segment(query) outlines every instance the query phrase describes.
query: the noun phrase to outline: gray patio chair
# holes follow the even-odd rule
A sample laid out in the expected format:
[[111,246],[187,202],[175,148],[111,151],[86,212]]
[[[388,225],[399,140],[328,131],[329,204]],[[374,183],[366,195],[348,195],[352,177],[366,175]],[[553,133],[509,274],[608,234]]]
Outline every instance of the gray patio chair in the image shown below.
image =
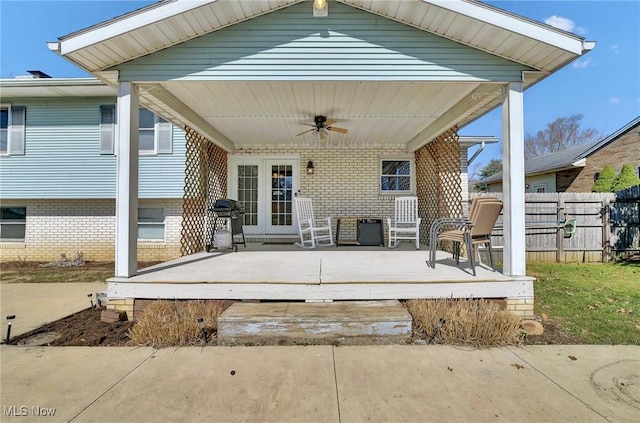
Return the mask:
[[436,219],[432,224],[429,231],[430,258],[426,263],[435,269],[436,251],[438,240],[437,234],[445,228],[455,227],[460,225],[469,224],[471,219],[473,218],[477,212],[477,208],[479,204],[485,201],[492,202],[500,202],[498,198],[490,196],[485,196],[479,197],[473,199],[467,216],[443,218]]
[[331,220],[331,216],[321,219],[315,219],[311,198],[295,197],[294,199],[300,242],[295,244],[299,247],[309,249],[334,245]]
[[[436,226],[436,230],[431,231],[431,246],[430,265],[435,268],[435,251],[437,243],[443,240],[454,242],[454,257],[459,265],[460,251],[460,246],[463,242],[466,247],[468,257],[474,276],[476,275],[475,268],[475,259],[477,246],[481,244],[488,244],[488,254],[491,267],[495,270],[492,252],[491,235],[494,226],[502,210],[503,206],[502,202],[494,198],[477,198],[472,204],[468,219],[441,219],[438,225],[432,224],[432,229]],[[444,230],[439,229],[452,226],[457,227],[456,229]]]

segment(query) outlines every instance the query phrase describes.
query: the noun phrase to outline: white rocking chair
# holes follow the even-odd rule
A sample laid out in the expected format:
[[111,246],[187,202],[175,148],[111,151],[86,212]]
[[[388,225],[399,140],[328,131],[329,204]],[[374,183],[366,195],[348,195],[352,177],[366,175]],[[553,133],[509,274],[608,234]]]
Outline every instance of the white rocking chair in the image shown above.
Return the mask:
[[316,219],[313,210],[311,198],[295,197],[294,200],[300,239],[300,243],[296,243],[299,247],[309,249],[318,247],[333,246],[334,244],[332,231],[331,218],[329,217],[322,219]]
[[421,219],[418,215],[418,202],[417,197],[396,197],[395,202],[395,218],[388,218],[389,242],[389,248],[396,248],[399,244],[399,240],[415,240],[416,249],[419,250],[420,246],[419,239],[419,234]]

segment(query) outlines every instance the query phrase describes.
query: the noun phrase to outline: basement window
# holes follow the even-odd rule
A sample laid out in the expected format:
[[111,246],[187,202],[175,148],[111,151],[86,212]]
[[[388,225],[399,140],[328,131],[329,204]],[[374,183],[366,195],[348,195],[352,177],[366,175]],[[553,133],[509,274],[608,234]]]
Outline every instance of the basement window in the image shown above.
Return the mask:
[[26,207],[1,207],[0,222],[0,241],[5,242],[25,242],[26,224]]

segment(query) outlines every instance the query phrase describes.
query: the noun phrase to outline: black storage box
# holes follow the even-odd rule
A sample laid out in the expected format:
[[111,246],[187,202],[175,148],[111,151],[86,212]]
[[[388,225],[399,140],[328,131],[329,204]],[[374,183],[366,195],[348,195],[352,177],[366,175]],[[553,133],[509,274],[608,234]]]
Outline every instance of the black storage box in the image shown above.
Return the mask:
[[384,246],[383,227],[382,219],[360,219],[357,223],[357,240],[359,245],[366,246],[377,246],[381,245]]

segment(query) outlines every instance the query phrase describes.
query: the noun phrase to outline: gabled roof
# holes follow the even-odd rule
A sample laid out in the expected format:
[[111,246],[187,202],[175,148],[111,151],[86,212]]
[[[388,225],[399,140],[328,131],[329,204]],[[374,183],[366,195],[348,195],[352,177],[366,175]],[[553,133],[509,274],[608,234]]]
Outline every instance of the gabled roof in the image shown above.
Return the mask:
[[[166,0],[63,37],[49,47],[115,88],[120,81],[133,81],[140,90],[140,104],[180,126],[188,125],[230,152],[235,148],[265,143],[307,145],[316,138],[297,136],[298,129],[316,115],[328,115],[349,126],[349,134],[341,137],[341,147],[370,147],[372,141],[413,152],[453,126],[462,128],[501,104],[505,83],[522,82],[525,90],[596,46],[578,36],[472,0],[329,0],[329,17],[313,18],[311,0]],[[236,37],[254,50],[238,49]],[[369,69],[367,61],[372,61],[380,68]],[[173,53],[189,58],[180,61]],[[299,22],[301,30],[290,30]],[[199,43],[203,48],[190,49]]]
[[[609,144],[628,132],[635,127],[640,125],[640,116],[602,140],[593,142],[575,147],[526,160],[525,165],[525,175],[530,176],[538,174],[560,171],[576,167],[584,167],[586,158],[597,151]],[[502,181],[502,172],[490,176],[482,180],[483,183],[490,183]]]
[[583,152],[579,159],[584,158],[594,153],[618,138],[628,132],[635,127],[640,126],[640,115],[633,120],[618,130],[607,137],[591,146],[591,147]]
[[[373,1],[351,0],[333,0],[424,30],[547,73],[552,72],[594,47],[595,43],[587,42],[579,36],[530,20],[473,0],[452,1],[448,0],[377,0]],[[304,0],[166,0],[59,38],[58,44],[50,44],[51,48],[91,73],[107,69],[116,65],[255,17],[299,3]]]

